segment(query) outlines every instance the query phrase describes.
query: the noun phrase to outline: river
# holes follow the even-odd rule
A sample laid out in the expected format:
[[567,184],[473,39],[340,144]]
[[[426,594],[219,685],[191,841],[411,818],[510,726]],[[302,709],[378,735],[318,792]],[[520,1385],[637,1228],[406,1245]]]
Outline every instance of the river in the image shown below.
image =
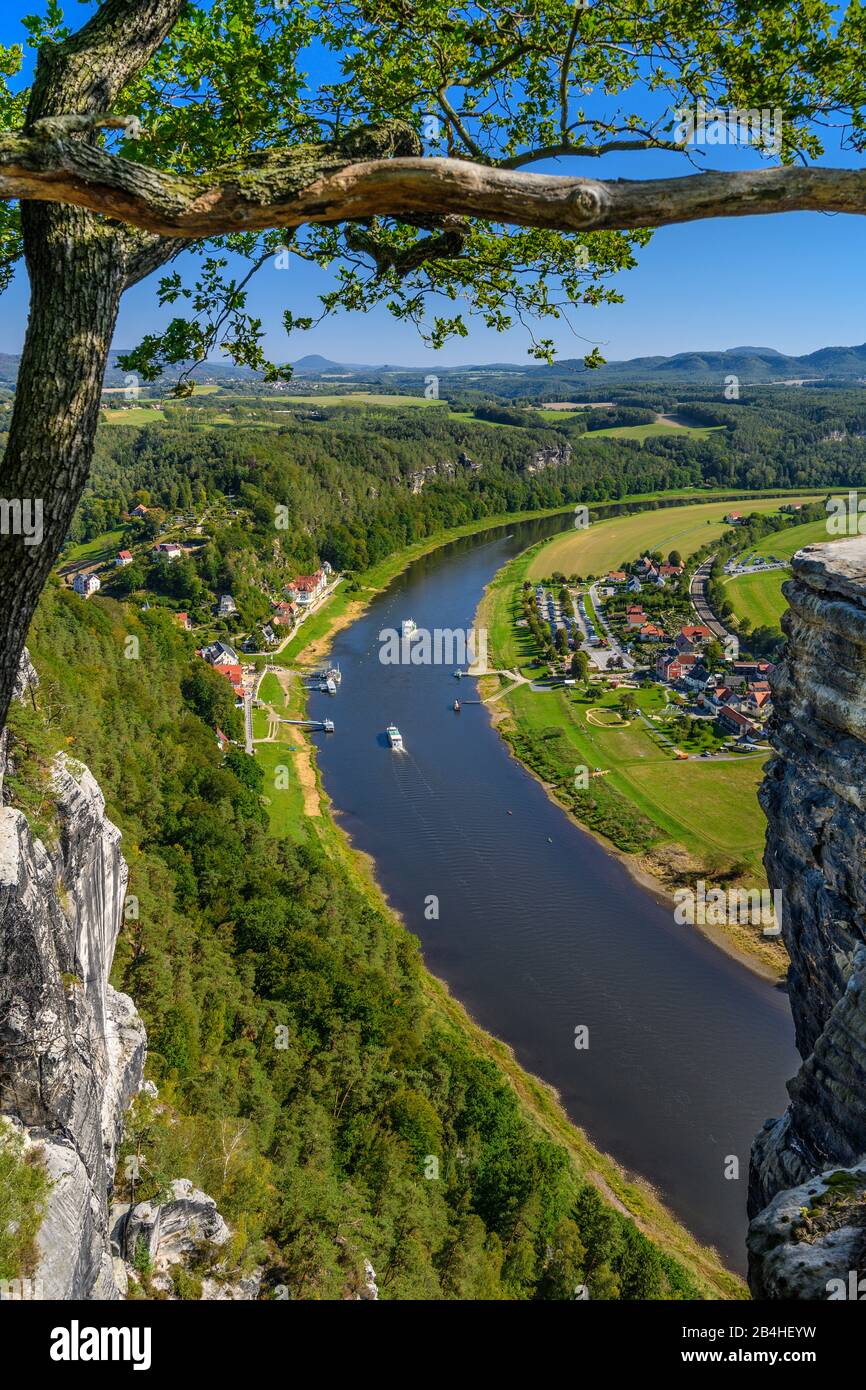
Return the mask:
[[[537,539],[563,529],[560,516],[459,540],[413,563],[332,646],[344,676],[337,697],[311,696],[312,717],[334,717],[337,732],[318,741],[322,776],[340,822],[356,846],[371,856],[386,897],[421,941],[425,961],[482,1026],[511,1045],[520,1064],[555,1086],[569,1115],[597,1145],[654,1186],[664,1201],[701,1241],[714,1246],[730,1267],[743,1272],[749,1148],[759,1126],[786,1105],[785,1081],[799,1066],[787,997],[689,928],[636,883],[621,864],[574,824],[509,754],[482,705],[452,712],[453,699],[474,697],[474,681],[454,681],[451,667],[381,664],[379,633],[412,616],[420,628],[470,628],[483,588],[505,562]],[[383,731],[393,720],[404,734],[404,754],[389,750]],[[739,1179],[725,1178],[729,1155],[739,1159]],[[588,1048],[575,1048],[575,1029],[588,1027]],[[427,900],[438,898],[438,919],[428,920]]]

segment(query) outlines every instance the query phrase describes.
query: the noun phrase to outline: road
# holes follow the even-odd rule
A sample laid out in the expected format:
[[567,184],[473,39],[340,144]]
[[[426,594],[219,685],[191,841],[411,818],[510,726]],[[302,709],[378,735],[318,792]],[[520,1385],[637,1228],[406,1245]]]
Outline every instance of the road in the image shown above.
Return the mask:
[[246,692],[244,700],[245,742],[245,750],[248,755],[252,756],[254,752],[253,743],[252,700],[252,692]]
[[722,641],[734,636],[715,616],[707,601],[706,592],[709,575],[716,556],[712,556],[695,570],[690,587],[690,599],[700,622],[710,629],[712,633]]

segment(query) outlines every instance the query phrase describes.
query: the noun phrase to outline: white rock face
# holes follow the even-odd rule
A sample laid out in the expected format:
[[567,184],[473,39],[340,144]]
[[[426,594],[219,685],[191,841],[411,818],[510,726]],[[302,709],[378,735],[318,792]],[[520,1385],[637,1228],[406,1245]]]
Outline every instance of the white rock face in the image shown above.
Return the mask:
[[782,620],[788,643],[771,677],[774,705],[769,734],[776,754],[768,764],[759,797],[769,820],[765,862],[770,888],[783,892],[783,936],[791,959],[787,985],[802,1067],[788,1085],[790,1102],[782,1117],[767,1121],[753,1145],[749,1189],[749,1283],[756,1298],[824,1298],[826,1281],[866,1269],[866,1181],[858,1181],[866,1156],[866,885],[862,868],[866,857],[866,537],[806,547],[793,557],[793,576],[783,587],[790,609]]
[[129,1209],[122,1227],[121,1246],[127,1262],[132,1263],[143,1241],[152,1264],[159,1271],[188,1257],[202,1242],[219,1247],[230,1240],[230,1230],[218,1211],[215,1200],[195,1187],[189,1179],[177,1179],[170,1186],[170,1198],[163,1203],[149,1202],[137,1203]]
[[105,816],[104,798],[87,768],[61,756],[53,773],[60,841],[49,848],[32,837],[25,815],[10,806],[0,806],[0,1113],[18,1119],[41,1148],[53,1184],[38,1242],[45,1299],[119,1298],[108,1242],[108,1199],[125,1108],[141,1086],[146,1049],[145,1029],[130,999],[114,990],[108,982],[129,873],[120,850],[120,832]]
[[828,1301],[848,1297],[851,1282],[857,1283],[864,1250],[863,1199],[866,1192],[866,1164],[849,1169],[827,1171],[796,1188],[783,1191],[751,1222],[748,1239],[753,1295],[763,1299]]

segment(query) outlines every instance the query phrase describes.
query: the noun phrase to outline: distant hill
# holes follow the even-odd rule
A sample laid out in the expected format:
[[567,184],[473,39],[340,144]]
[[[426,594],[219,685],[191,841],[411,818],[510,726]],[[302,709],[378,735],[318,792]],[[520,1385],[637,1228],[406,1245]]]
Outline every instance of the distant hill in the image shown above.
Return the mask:
[[853,380],[866,378],[866,344],[852,347],[826,347],[802,356],[787,355],[771,347],[740,346],[724,350],[683,352],[672,356],[650,356],[611,362],[600,368],[588,370],[581,359],[562,359],[551,365],[532,366],[501,362],[450,368],[380,366],[339,363],[313,354],[294,363],[296,375],[341,374],[373,379],[422,377],[433,369],[443,379],[479,380],[485,377],[512,375],[526,385],[537,387],[548,381],[558,388],[564,380],[596,385],[620,383],[717,383],[726,375],[736,375],[741,382],[754,384],[814,379]]
[[313,376],[311,375],[353,373],[358,371],[369,372],[371,367],[360,364],[342,364],[331,360],[317,354],[309,354],[292,363],[294,375]]
[[[524,393],[541,400],[547,392],[562,398],[562,391],[600,389],[622,385],[719,385],[725,376],[734,375],[744,384],[813,381],[866,381],[866,344],[855,346],[829,346],[801,356],[788,355],[770,347],[740,346],[724,350],[682,352],[671,356],[648,356],[609,362],[601,368],[588,370],[581,359],[561,359],[551,365],[531,365],[501,362],[454,367],[412,367],[338,362],[318,354],[308,354],[293,363],[294,378],[341,377],[343,382],[415,393],[431,370],[452,389],[468,389],[502,395]],[[195,373],[197,381],[223,384],[251,382],[261,379],[261,374],[220,361],[202,363]],[[0,353],[0,387],[14,386],[19,362],[18,354]],[[106,376],[106,386],[124,385],[124,375],[116,364],[122,350],[113,350]],[[173,381],[181,369],[175,368],[166,373],[165,382]]]

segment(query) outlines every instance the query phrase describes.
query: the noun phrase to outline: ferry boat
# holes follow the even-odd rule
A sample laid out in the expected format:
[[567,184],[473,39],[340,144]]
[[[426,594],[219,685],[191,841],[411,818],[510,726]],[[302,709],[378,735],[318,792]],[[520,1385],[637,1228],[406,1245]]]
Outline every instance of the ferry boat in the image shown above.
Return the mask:
[[418,632],[417,625],[413,619],[409,618],[402,621],[401,626],[401,637],[406,640],[410,640],[415,637]]
[[402,736],[397,726],[392,724],[388,726],[386,733],[391,748],[397,751],[403,751],[404,746]]

